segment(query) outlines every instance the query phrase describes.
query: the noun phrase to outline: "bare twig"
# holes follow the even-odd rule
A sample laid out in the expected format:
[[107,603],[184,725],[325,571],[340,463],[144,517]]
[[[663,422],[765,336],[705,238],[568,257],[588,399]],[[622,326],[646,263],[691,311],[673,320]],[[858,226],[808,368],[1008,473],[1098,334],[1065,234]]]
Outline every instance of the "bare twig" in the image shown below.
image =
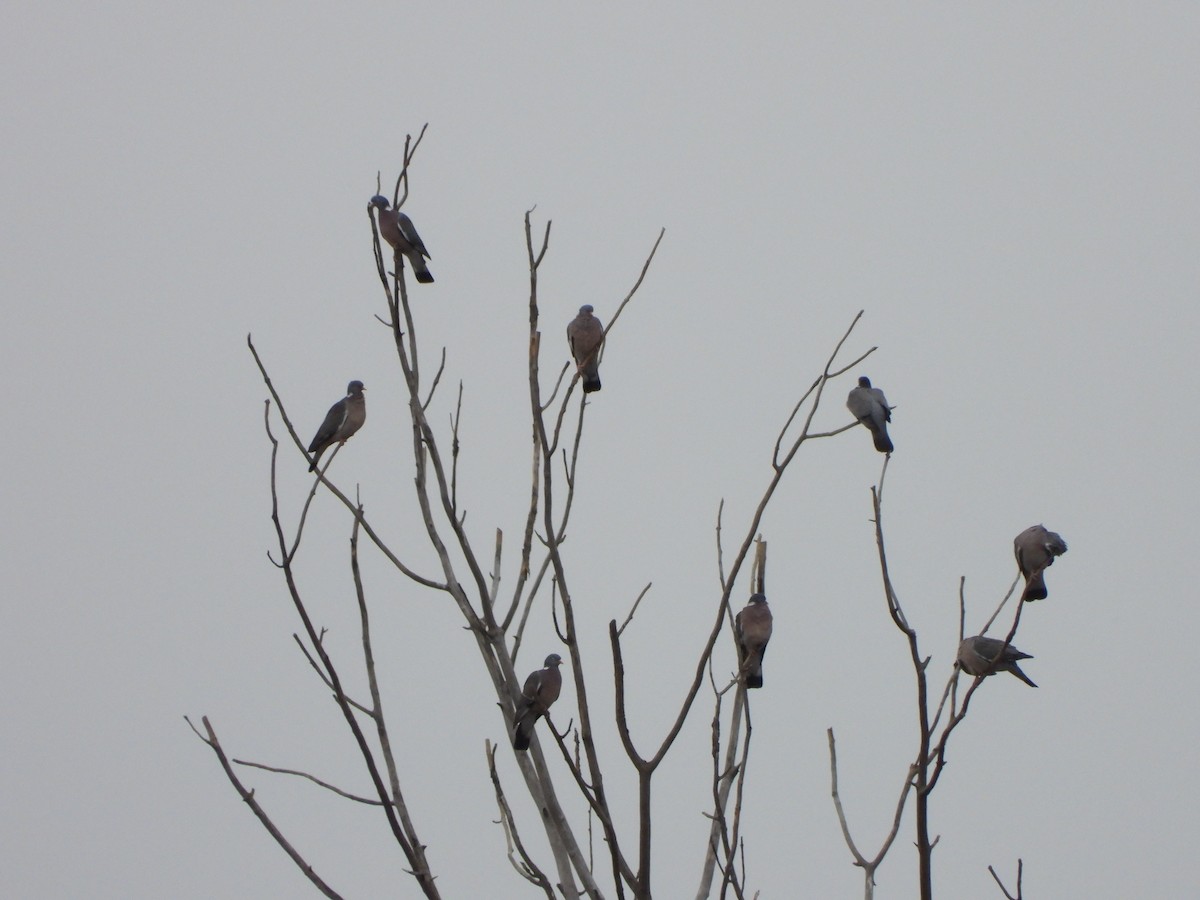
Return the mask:
[[652,581],[644,587],[635,600],[625,620],[618,629],[618,635],[620,635],[631,621],[640,603],[651,587]]
[[1009,893],[1004,884],[991,865],[988,866],[988,870],[1005,896],[1006,900],[1023,900],[1022,895],[1023,860],[1019,858],[1018,861],[1017,882],[1016,886],[1017,892],[1015,895]]
[[260,769],[274,773],[297,776],[308,780],[340,796],[363,804],[376,806],[381,805],[381,801],[376,798],[365,797],[347,792],[308,773],[302,771],[272,766],[260,763],[234,758],[232,762],[238,765]]

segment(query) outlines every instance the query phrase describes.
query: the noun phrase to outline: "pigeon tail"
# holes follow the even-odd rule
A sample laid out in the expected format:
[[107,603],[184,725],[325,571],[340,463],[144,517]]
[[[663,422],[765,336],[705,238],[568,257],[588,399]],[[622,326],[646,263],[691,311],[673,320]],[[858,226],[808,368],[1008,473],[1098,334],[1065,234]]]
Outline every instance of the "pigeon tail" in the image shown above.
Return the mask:
[[422,259],[419,266],[415,261],[413,266],[415,278],[417,282],[422,284],[433,283],[435,279]]
[[419,283],[434,283],[434,278],[420,253],[415,251],[410,254],[398,249],[394,249],[394,266],[397,271],[403,267],[403,261],[407,259],[413,270],[415,280]]
[[583,393],[590,393],[601,390],[601,382],[598,376],[585,376],[583,379]]
[[1030,686],[1036,688],[1038,687],[1020,668],[1014,661],[1008,667],[1008,671]]
[[747,674],[746,681],[746,685],[747,689],[755,689],[762,688],[764,683],[761,668],[760,670],[753,672]]
[[871,433],[873,433],[874,446],[877,451],[884,453],[890,453],[894,451],[894,446],[887,433],[885,427],[881,427]]
[[1039,570],[1030,574],[1027,580],[1025,588],[1022,595],[1022,600],[1026,602],[1037,600],[1046,599],[1048,595],[1048,591],[1044,579],[1043,571]]
[[517,721],[514,726],[513,737],[512,743],[515,750],[524,751],[529,748],[532,732],[533,723],[536,721],[536,717],[532,717],[528,715],[523,715]]

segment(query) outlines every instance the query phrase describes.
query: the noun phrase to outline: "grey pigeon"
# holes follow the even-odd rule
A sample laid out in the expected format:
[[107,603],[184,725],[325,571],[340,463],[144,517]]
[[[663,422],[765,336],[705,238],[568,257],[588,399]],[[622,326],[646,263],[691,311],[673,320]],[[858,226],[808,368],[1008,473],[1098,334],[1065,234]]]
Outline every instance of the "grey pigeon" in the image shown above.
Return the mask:
[[858,386],[850,391],[845,405],[855,417],[859,421],[871,432],[876,450],[883,453],[890,453],[895,449],[887,431],[887,423],[891,421],[891,412],[883,392],[877,388],[872,388],[869,378],[863,376],[858,379]]
[[416,280],[420,283],[432,283],[434,279],[424,260],[431,257],[409,217],[398,210],[390,209],[390,201],[382,195],[374,195],[368,204],[378,209],[379,232],[393,248],[396,268],[400,267],[402,258],[407,258],[412,266]]
[[546,713],[551,705],[557,700],[561,692],[562,678],[559,668],[563,659],[557,654],[552,652],[544,661],[544,668],[531,673],[524,683],[522,695],[514,714],[513,746],[515,750],[523,751],[528,749],[537,719]]
[[602,323],[593,314],[593,306],[585,304],[580,308],[579,313],[567,327],[568,342],[582,380],[582,386],[585,394],[601,390],[601,383],[598,372],[600,349],[604,340],[604,331]]
[[349,383],[346,396],[331,406],[323,422],[309,446],[308,451],[314,455],[308,471],[315,471],[322,453],[331,445],[343,443],[360,429],[365,421],[365,399],[363,395],[364,387],[362,381],[354,380]]
[[765,597],[762,593],[755,593],[749,600],[747,605],[735,617],[735,631],[738,645],[740,670],[746,672],[746,688],[759,688],[763,687],[762,663],[766,648],[772,633],[773,618]]
[[973,676],[989,676],[998,672],[1008,671],[1027,684],[1036,688],[1036,684],[1024,674],[1018,665],[1019,660],[1034,658],[1031,655],[1020,651],[1011,645],[1005,646],[1005,641],[980,635],[963,640],[959,647],[957,657],[958,664],[964,671]]
[[1061,555],[1067,551],[1067,545],[1060,535],[1049,531],[1043,525],[1039,524],[1027,528],[1014,539],[1014,552],[1021,574],[1027,579],[1021,600],[1028,601],[1045,599],[1048,595],[1043,573],[1046,568],[1053,564],[1054,558]]

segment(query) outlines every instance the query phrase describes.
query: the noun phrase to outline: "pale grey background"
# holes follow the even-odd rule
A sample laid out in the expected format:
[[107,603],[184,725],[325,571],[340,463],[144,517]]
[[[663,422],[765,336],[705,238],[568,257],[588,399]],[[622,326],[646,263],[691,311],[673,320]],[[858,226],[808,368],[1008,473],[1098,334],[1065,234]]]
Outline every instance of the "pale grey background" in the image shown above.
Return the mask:
[[[590,419],[568,552],[600,710],[610,703],[605,623],[655,582],[627,642],[637,740],[657,743],[685,684],[717,597],[712,525],[722,496],[731,541],[759,498],[777,425],[858,309],[867,311],[847,351],[881,347],[864,368],[896,406],[886,511],[894,579],[937,672],[946,672],[955,643],[957,578],[966,575],[972,621],[982,621],[1012,579],[1011,537],[1034,521],[1063,532],[1072,549],[1048,574],[1052,598],[1030,610],[1019,636],[1037,692],[1004,675],[984,685],[932,805],[939,896],[998,897],[985,870],[1024,858],[1031,897],[1195,897],[1197,817],[1195,392],[1190,371],[1197,333],[1199,11],[1191,4],[973,4],[550,4],[11,4],[0,13],[4,106],[2,367],[8,395],[3,514],[0,884],[8,897],[277,897],[312,891],[243,806],[180,716],[210,714],[231,753],[310,770],[357,791],[367,788],[336,710],[290,641],[297,620],[271,565],[261,383],[243,343],[250,330],[306,436],[353,376],[367,383],[370,420],[333,467],[342,485],[361,483],[369,514],[415,566],[431,563],[412,515],[401,385],[381,313],[364,209],[378,171],[395,176],[405,133],[429,121],[408,207],[432,253],[436,284],[414,290],[427,361],[449,346],[448,376],[433,417],[445,424],[457,381],[465,382],[461,494],[480,550],[498,526],[519,535],[527,467],[524,210],[555,222],[543,278],[547,369],[567,358],[561,330],[583,301],[607,321],[662,225],[668,234],[641,294],[612,337]],[[777,627],[760,693],[745,823],[750,886],[767,898],[861,895],[829,801],[824,728],[837,728],[846,801],[856,835],[870,853],[885,830],[915,738],[906,647],[884,615],[868,513],[881,458],[860,430],[806,449],[764,522]],[[446,897],[528,897],[505,863],[481,747],[504,734],[474,650],[448,603],[419,594],[370,555],[364,564],[412,808]],[[318,870],[349,897],[416,896],[378,815],[291,779],[251,772],[246,778]],[[703,701],[656,788],[657,895],[691,896],[703,851],[708,704]],[[342,509],[319,497],[300,568],[311,604],[344,659],[356,648]],[[880,877],[879,898],[916,895],[909,817]],[[636,799],[611,730],[601,743],[619,815],[632,824]],[[284,506],[293,514],[308,484],[300,457],[283,455]],[[543,619],[521,668],[556,648]],[[847,378],[817,421],[838,427]]]

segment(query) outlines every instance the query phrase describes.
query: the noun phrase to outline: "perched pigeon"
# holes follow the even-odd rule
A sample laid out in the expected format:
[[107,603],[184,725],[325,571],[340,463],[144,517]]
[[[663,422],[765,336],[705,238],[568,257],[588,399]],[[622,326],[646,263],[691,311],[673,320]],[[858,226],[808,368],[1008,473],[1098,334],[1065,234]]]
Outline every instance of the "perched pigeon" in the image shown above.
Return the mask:
[[1005,646],[1005,641],[980,635],[963,640],[959,647],[957,657],[958,664],[964,671],[973,676],[988,676],[1003,671],[1008,671],[1030,686],[1037,687],[1035,683],[1025,675],[1018,665],[1018,661],[1034,658],[1029,654],[1020,651],[1011,645]]
[[401,258],[406,257],[411,263],[416,280],[421,283],[432,283],[434,279],[424,260],[431,257],[409,217],[398,210],[389,209],[390,203],[387,198],[381,195],[374,195],[370,201],[370,205],[378,208],[379,232],[395,251],[395,264],[399,269]]
[[567,336],[571,351],[582,378],[583,391],[587,393],[599,391],[601,386],[598,370],[600,349],[604,340],[603,324],[593,315],[593,307],[589,305],[582,305],[577,316],[567,327]]
[[740,670],[746,672],[746,688],[759,688],[763,686],[762,664],[764,654],[772,632],[772,615],[764,595],[760,593],[752,595],[747,605],[735,616],[735,631],[738,645]]
[[847,398],[846,406],[851,412],[872,434],[876,451],[889,454],[895,449],[887,433],[887,423],[891,421],[891,412],[883,392],[877,388],[872,388],[869,378],[863,376],[858,379],[858,387],[852,389]]
[[336,443],[343,443],[360,429],[365,421],[365,399],[363,395],[364,386],[361,381],[356,380],[349,383],[346,396],[334,404],[329,410],[323,422],[309,446],[308,451],[314,455],[308,471],[315,471],[322,453],[329,447]]
[[1042,524],[1028,527],[1014,539],[1014,552],[1021,574],[1026,578],[1026,585],[1022,595],[1022,600],[1027,601],[1045,599],[1048,595],[1043,573],[1045,568],[1053,564],[1055,557],[1067,552],[1067,545],[1060,535],[1049,531]]
[[551,705],[558,699],[562,684],[562,677],[559,670],[562,660],[558,654],[553,653],[545,658],[544,668],[531,673],[525,681],[521,698],[517,706],[514,717],[513,744],[514,749],[523,751],[528,749],[535,724],[538,718],[546,713]]

